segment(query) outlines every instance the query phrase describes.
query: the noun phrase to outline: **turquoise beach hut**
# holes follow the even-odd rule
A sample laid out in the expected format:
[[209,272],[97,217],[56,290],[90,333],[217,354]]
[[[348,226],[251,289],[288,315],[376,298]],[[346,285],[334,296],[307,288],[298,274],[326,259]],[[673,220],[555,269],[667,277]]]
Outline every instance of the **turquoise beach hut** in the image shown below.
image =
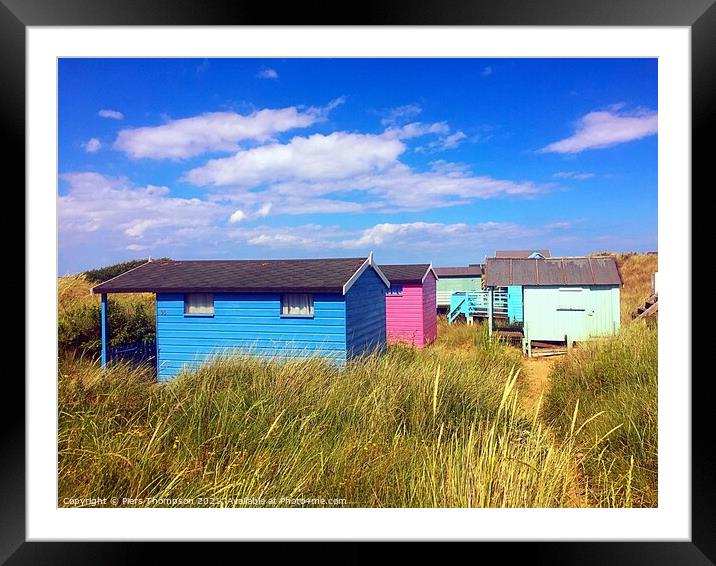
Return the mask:
[[[575,342],[598,336],[615,334],[620,328],[620,292],[622,281],[615,259],[611,257],[567,257],[534,259],[520,258],[486,258],[485,284],[488,291],[493,293],[510,286],[520,287],[523,310],[522,334],[524,347],[529,353],[533,341],[566,343],[569,347]],[[490,319],[490,331],[494,328],[494,321]]]

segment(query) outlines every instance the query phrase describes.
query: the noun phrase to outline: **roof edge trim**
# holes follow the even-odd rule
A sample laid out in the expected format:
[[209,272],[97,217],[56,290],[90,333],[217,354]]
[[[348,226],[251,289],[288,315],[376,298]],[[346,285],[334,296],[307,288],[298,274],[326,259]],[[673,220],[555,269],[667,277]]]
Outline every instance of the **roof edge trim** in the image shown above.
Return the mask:
[[343,286],[343,295],[346,295],[349,290],[367,268],[370,267],[375,271],[386,287],[390,288],[390,282],[374,261],[373,252],[371,251],[365,261]]
[[[145,266],[150,263],[152,263],[150,258],[146,262],[119,274],[107,280],[97,284],[90,288],[90,295],[95,295],[95,288],[110,282],[128,273]],[[101,291],[100,294],[104,294]]]

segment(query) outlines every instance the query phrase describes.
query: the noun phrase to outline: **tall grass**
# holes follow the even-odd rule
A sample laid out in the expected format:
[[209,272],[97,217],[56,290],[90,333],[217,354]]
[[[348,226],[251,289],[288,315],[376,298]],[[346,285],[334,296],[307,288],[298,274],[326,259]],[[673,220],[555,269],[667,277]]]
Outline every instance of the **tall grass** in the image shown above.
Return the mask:
[[[657,330],[638,321],[624,326],[619,336],[574,349],[555,369],[552,386],[541,410],[519,402],[524,389],[521,351],[489,337],[486,325],[449,325],[440,317],[437,342],[423,349],[395,345],[385,355],[367,355],[339,368],[317,359],[280,363],[252,358],[223,356],[162,386],[155,384],[152,369],[119,364],[102,371],[95,359],[99,349],[99,297],[89,295],[90,282],[82,276],[59,279],[59,506],[73,506],[65,498],[117,497],[124,506],[243,506],[249,498],[268,506],[267,499],[305,499],[300,505],[318,505],[311,498],[338,498],[351,507],[472,507],[656,506],[656,414]],[[154,328],[154,301],[150,295],[113,296],[110,311],[113,344],[150,337]],[[628,301],[642,295],[655,265],[625,256],[620,260],[625,281],[622,297]]]
[[459,333],[472,334],[473,347],[455,355],[446,336],[434,349],[390,348],[386,356],[368,355],[341,369],[315,359],[282,363],[226,356],[161,386],[153,384],[145,370],[120,365],[104,372],[81,360],[66,360],[60,372],[59,467],[59,505],[67,497],[110,497],[142,499],[124,505],[157,505],[156,499],[191,498],[191,502],[161,501],[159,505],[241,506],[247,498],[345,498],[344,505],[362,507],[550,507],[576,505],[576,437],[555,443],[552,434],[535,416],[524,413],[518,400],[519,367],[509,347],[491,344],[492,350],[480,347],[482,329],[477,326]]
[[[87,280],[94,284],[102,283],[127,271],[133,269],[142,265],[148,261],[148,257],[143,259],[129,260],[124,262],[118,263],[103,267],[86,271],[82,274]],[[171,258],[158,258],[153,261],[159,261],[168,260]]]
[[[92,283],[83,275],[59,277],[58,282],[58,350],[61,357],[76,354],[89,357],[99,356],[101,345],[100,296],[90,294]],[[154,297],[150,294],[112,295],[108,302],[108,310],[111,346],[153,339],[155,332],[155,306]]]
[[645,301],[651,294],[652,284],[651,275],[658,270],[658,254],[616,253],[603,252],[595,255],[614,255],[622,277],[623,285],[620,296],[621,302],[621,321],[623,325],[631,320],[631,313]]
[[[582,348],[576,349],[556,366],[552,376],[552,384],[544,408],[545,419],[563,433],[568,433],[575,406],[581,415],[598,415],[585,426],[580,448],[583,482],[591,504],[611,507],[656,506],[658,502],[657,486],[658,424],[657,420],[658,330],[640,321],[636,321],[624,326],[618,336],[586,344]],[[591,444],[609,433],[597,450],[590,449]]]

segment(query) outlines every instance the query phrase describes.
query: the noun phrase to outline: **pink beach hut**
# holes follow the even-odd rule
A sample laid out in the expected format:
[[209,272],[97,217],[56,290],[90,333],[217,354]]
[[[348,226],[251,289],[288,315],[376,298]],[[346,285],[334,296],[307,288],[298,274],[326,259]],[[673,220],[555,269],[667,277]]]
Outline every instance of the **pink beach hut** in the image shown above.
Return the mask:
[[434,341],[437,333],[436,287],[437,277],[430,264],[409,264],[407,265],[380,265],[379,268],[390,282],[391,286],[386,295],[386,329],[388,343],[404,343],[422,347]]

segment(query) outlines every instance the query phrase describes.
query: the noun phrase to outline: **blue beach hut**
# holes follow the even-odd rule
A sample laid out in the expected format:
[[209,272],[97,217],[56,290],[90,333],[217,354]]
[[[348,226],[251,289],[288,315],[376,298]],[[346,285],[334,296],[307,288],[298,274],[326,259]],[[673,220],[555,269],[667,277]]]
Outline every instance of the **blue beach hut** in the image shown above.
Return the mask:
[[196,366],[211,357],[226,352],[236,352],[281,359],[318,356],[343,364],[351,357],[386,347],[385,293],[391,284],[375,263],[372,252],[368,257],[358,258],[276,260],[231,260],[151,261],[94,287],[92,292],[102,297],[102,364],[107,364],[109,335],[107,311],[107,293],[151,292],[156,295],[156,360],[158,381],[165,381],[177,375],[182,368]]

